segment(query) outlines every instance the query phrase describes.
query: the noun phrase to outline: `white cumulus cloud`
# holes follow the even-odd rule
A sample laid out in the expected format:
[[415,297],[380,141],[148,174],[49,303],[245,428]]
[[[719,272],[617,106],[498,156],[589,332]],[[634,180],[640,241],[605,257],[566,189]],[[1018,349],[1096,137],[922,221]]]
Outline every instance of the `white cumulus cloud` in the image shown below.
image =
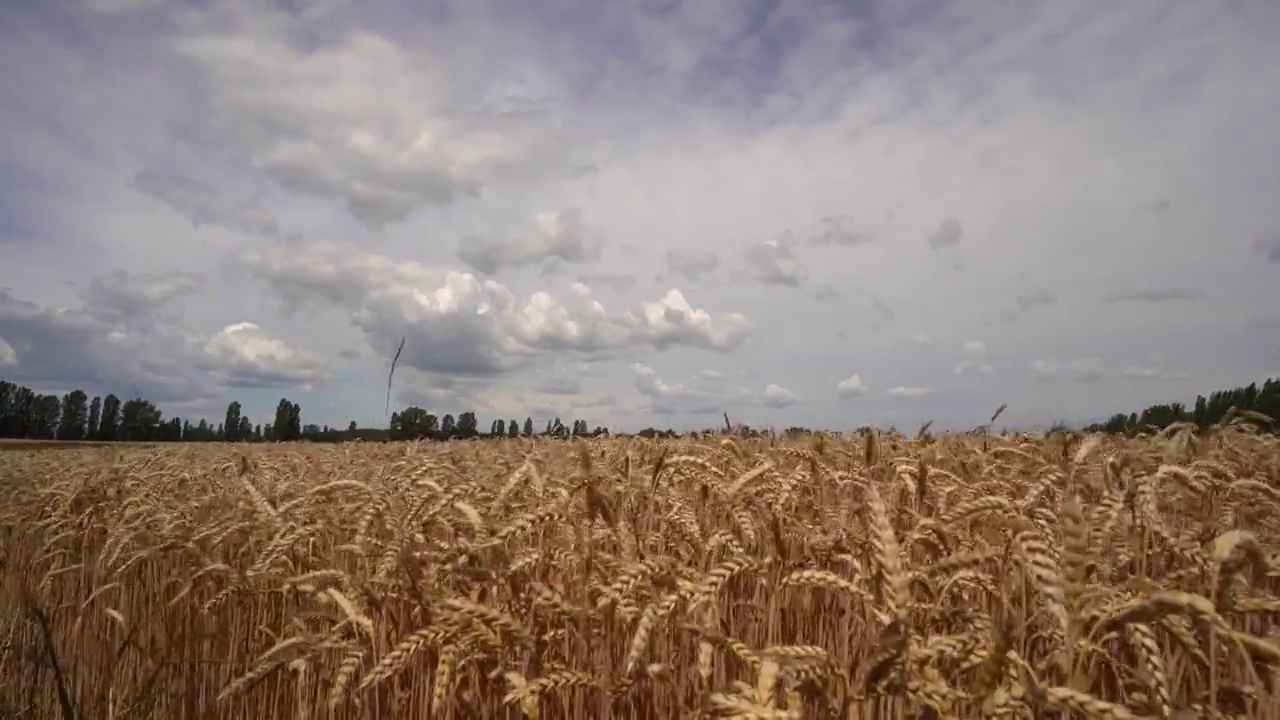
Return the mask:
[[746,317],[738,313],[728,313],[718,321],[705,311],[692,307],[679,290],[671,289],[658,301],[644,303],[638,312],[631,313],[630,322],[636,339],[660,349],[675,345],[685,345],[719,351],[733,350],[746,339],[750,331],[750,324]]
[[762,392],[760,398],[761,403],[769,408],[780,409],[793,405],[799,402],[799,398],[790,390],[780,385],[771,383],[767,385]]
[[291,347],[280,339],[271,336],[254,323],[242,322],[227,326],[210,338],[203,348],[210,359],[209,368],[227,385],[235,387],[288,387],[309,384],[327,379],[330,374],[324,363],[307,351]]
[[1092,382],[1101,379],[1103,372],[1103,364],[1101,358],[1097,357],[1074,358],[1066,362],[1049,359],[1039,359],[1034,361],[1031,366],[1031,377],[1040,380],[1053,380],[1064,379],[1082,382]]
[[850,397],[863,396],[871,389],[863,383],[859,375],[855,373],[844,380],[837,384],[837,391],[841,396]]
[[457,251],[459,259],[479,272],[491,274],[505,267],[523,267],[552,258],[571,264],[585,264],[599,261],[605,241],[596,232],[586,227],[579,209],[569,209],[561,211],[538,213],[531,227],[522,229],[509,237],[496,239],[468,236],[459,241]]
[[886,394],[895,397],[906,397],[910,398],[923,397],[928,395],[933,391],[929,388],[925,387],[896,386],[887,390]]

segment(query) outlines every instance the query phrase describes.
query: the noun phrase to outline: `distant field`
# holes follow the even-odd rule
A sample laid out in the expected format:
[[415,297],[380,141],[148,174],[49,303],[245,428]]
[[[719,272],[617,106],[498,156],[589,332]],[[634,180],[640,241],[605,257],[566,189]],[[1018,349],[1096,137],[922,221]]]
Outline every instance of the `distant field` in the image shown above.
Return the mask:
[[22,439],[0,439],[0,452],[18,450],[34,450],[38,449],[51,450],[102,447],[150,447],[160,444],[152,442],[117,442],[83,441],[34,440]]
[[713,715],[756,718],[1197,717],[1280,718],[1267,681],[1280,665],[1280,442],[1230,425],[1198,436],[1178,427],[1154,439],[870,438],[779,441],[746,438],[545,440],[321,445],[164,444],[105,453],[11,453],[0,465],[0,717],[279,718],[689,718]]

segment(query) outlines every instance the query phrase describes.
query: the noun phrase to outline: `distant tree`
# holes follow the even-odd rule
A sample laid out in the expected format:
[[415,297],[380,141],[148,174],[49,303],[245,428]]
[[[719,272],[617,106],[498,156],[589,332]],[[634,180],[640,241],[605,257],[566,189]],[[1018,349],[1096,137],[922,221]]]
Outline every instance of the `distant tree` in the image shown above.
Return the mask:
[[82,391],[77,389],[63,396],[61,404],[61,410],[57,433],[57,438],[61,440],[81,440],[85,438],[87,425],[87,395]]
[[282,398],[278,404],[273,425],[274,431],[274,439],[280,441],[296,440],[301,436],[302,430],[300,416],[300,408],[298,404],[289,402],[286,398]]
[[241,404],[237,401],[233,401],[228,405],[223,426],[225,431],[225,440],[231,442],[236,441],[241,439],[239,433],[241,426]]
[[478,424],[476,416],[474,412],[468,411],[460,414],[457,419],[457,433],[463,437],[473,437],[478,434]]
[[296,403],[292,403],[290,407],[289,418],[289,430],[291,439],[298,439],[301,435],[301,431],[300,406]]
[[512,438],[518,437],[519,433],[519,425],[517,419],[510,419],[507,424],[508,432],[508,436]]
[[[1223,421],[1234,408],[1238,411],[1253,410],[1274,419],[1280,419],[1280,379],[1268,379],[1260,386],[1256,383],[1211,393],[1208,397],[1198,395],[1190,411],[1183,403],[1173,402],[1152,405],[1140,412],[1114,416],[1101,425],[1090,426],[1086,429],[1113,432],[1125,432],[1131,434],[1152,429],[1162,429],[1179,422],[1191,422],[1201,428],[1206,428]],[[1263,421],[1262,425],[1270,425],[1269,429],[1276,432],[1280,428]]]
[[38,394],[27,387],[9,383],[0,383],[0,420],[4,437],[40,439],[54,439],[59,424],[61,404],[57,396]]
[[241,416],[239,422],[237,433],[237,440],[243,442],[251,440],[253,432],[253,426],[251,420],[245,416]]
[[28,427],[30,423],[30,415],[34,401],[35,395],[29,388],[6,382],[0,382],[0,432],[4,437],[13,438],[27,437]]
[[532,436],[534,431],[533,421],[532,421],[531,417],[527,417],[523,429],[523,434],[526,436]]
[[350,432],[354,432],[358,429],[357,424],[353,419],[349,424],[347,431]]
[[122,439],[126,441],[147,441],[157,439],[158,432],[162,414],[154,404],[139,397],[125,402],[121,410],[121,429]]
[[276,410],[273,424],[274,432],[274,440],[281,441],[288,440],[288,430],[289,426],[291,409],[292,405],[287,399],[283,398],[279,401]]
[[223,423],[219,423],[216,430],[216,437],[215,435],[217,441],[225,441],[225,436],[224,427]]
[[61,403],[57,395],[40,395],[35,398],[32,428],[29,437],[40,439],[55,439],[61,412]]
[[1102,429],[1107,432],[1114,433],[1122,433],[1126,431],[1127,416],[1123,414],[1115,414],[1103,424]]
[[181,435],[181,439],[184,441],[191,441],[195,439],[195,432],[193,427],[187,419],[183,424]]
[[254,440],[260,442],[264,439],[263,432],[263,427],[260,423],[254,426],[253,434]]
[[271,441],[275,439],[274,432],[274,427],[272,423],[267,423],[263,425],[263,438],[267,441]]
[[99,439],[106,441],[113,441],[119,439],[119,430],[121,419],[121,403],[118,397],[113,394],[109,394],[103,399],[102,408],[102,413],[99,428]]
[[556,417],[553,421],[549,422],[546,433],[551,436],[558,437],[567,437],[569,434],[569,428],[563,425],[560,418]]
[[98,439],[99,426],[101,415],[102,402],[101,397],[95,396],[90,403],[86,429],[86,437],[89,439]]
[[436,417],[425,410],[411,405],[398,413],[393,413],[393,425],[391,429],[391,438],[398,440],[410,440],[434,436],[438,431],[438,421]]
[[450,414],[445,414],[441,421],[441,433],[447,437],[454,435],[457,431],[457,424],[455,418]]
[[18,419],[19,417],[15,403],[18,386],[6,381],[0,381],[0,437],[10,438],[17,436]]
[[497,436],[506,436],[506,428],[505,421],[501,419],[493,421],[490,434]]

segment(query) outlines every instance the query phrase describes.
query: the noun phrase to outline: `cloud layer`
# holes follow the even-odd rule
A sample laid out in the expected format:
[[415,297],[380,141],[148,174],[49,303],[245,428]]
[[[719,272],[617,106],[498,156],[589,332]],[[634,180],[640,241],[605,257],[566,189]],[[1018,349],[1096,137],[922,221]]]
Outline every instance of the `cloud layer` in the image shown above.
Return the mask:
[[1273,4],[1039,3],[1007,7],[919,0],[865,2],[561,2],[546,12],[509,4],[297,2],[87,0],[68,4],[18,3],[0,30],[0,62],[25,69],[0,84],[0,253],[0,376],[53,391],[140,393],[181,414],[218,413],[232,397],[263,419],[286,394],[315,422],[381,424],[387,363],[404,338],[403,371],[394,401],[502,418],[553,415],[621,428],[718,426],[720,412],[752,425],[854,427],[867,423],[971,427],[1005,402],[1010,425],[1086,419],[1249,382],[1280,370],[1271,340],[1280,321],[1272,307],[1280,259],[1280,152],[1267,119],[1280,113],[1280,78],[1263,71],[1279,61],[1280,8]]

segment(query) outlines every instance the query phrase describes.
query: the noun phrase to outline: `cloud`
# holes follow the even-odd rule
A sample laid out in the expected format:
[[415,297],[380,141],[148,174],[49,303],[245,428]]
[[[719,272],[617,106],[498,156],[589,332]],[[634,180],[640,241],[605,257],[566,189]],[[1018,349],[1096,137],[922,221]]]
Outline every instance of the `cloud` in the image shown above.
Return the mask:
[[647,343],[658,349],[663,349],[676,345],[682,345],[723,352],[737,348],[750,334],[750,324],[746,317],[737,313],[725,314],[720,321],[716,321],[705,311],[693,308],[678,290],[672,289],[661,300],[642,304],[641,309],[630,316],[630,326],[636,341]]
[[[757,427],[772,421],[760,389],[772,382],[804,399],[797,424],[837,428],[878,419],[905,427],[935,417],[938,429],[971,426],[1006,401],[1010,425],[1094,418],[1253,381],[1276,369],[1268,307],[1274,295],[1275,133],[1260,119],[1280,115],[1280,78],[1256,72],[1280,61],[1275,3],[1237,3],[1228,14],[1204,3],[939,3],[917,0],[846,3],[559,2],[551,14],[508,4],[355,4],[343,1],[169,3],[107,16],[91,6],[135,0],[79,0],[49,15],[39,3],[10,3],[0,30],[0,63],[24,69],[0,82],[0,256],[6,264],[0,333],[13,353],[0,376],[45,388],[140,393],[169,409],[236,399],[263,418],[282,394],[302,403],[310,422],[382,425],[386,368],[402,336],[407,342],[395,383],[446,394],[451,412],[507,413],[547,406],[619,428],[704,426],[706,416],[664,414],[633,388],[635,360],[657,369],[667,384],[722,394],[694,401]],[[291,349],[336,363],[331,376],[277,393],[228,388],[204,347],[226,327],[248,320]],[[852,403],[831,390],[854,369],[867,378],[889,378]],[[1081,355],[1115,362],[1093,386],[1069,381]],[[536,391],[559,373],[577,381],[582,392],[556,396]],[[1058,365],[1051,383],[1026,377],[1036,358]],[[885,392],[898,383],[936,391],[907,402]],[[935,335],[936,349],[922,351],[902,342],[915,329]],[[576,411],[575,405],[614,395],[617,405]],[[981,359],[962,352],[971,337],[990,347]],[[726,373],[718,384],[696,377],[707,366]],[[1125,362],[1147,370],[1126,378]]]
[[95,12],[110,15],[121,14],[154,7],[161,4],[161,0],[87,0],[86,5]]
[[1168,213],[1171,208],[1171,203],[1166,199],[1160,199],[1153,202],[1140,206],[1141,209],[1157,215],[1164,215]]
[[537,392],[553,395],[581,395],[583,391],[583,385],[579,377],[569,373],[562,367],[560,363],[556,363],[555,372],[542,378],[533,388]]
[[131,274],[121,269],[91,278],[82,295],[87,313],[108,323],[142,322],[181,314],[184,304],[179,302],[204,287],[204,276],[189,272],[176,272],[160,275],[143,273]]
[[954,369],[954,374],[958,376],[967,375],[983,375],[990,374],[993,370],[991,365],[981,361],[987,354],[987,346],[982,340],[969,340],[962,345],[965,358],[958,362]]
[[662,380],[654,369],[642,363],[634,363],[629,366],[633,374],[635,387],[649,402],[650,411],[659,415],[684,414],[714,414],[720,411],[722,404],[713,394],[688,388],[678,383],[667,383]]
[[1186,288],[1172,287],[1146,290],[1118,292],[1108,295],[1105,301],[1109,304],[1123,303],[1127,302],[1159,304],[1170,302],[1199,299],[1205,295],[1202,291]]
[[1102,360],[1097,357],[1075,358],[1065,363],[1055,360],[1038,359],[1031,364],[1031,376],[1038,380],[1052,380],[1065,379],[1080,382],[1093,382],[1101,379],[1103,372]]
[[459,259],[479,272],[491,274],[508,267],[523,267],[553,258],[566,263],[581,264],[593,263],[600,259],[604,243],[595,232],[585,227],[580,210],[570,209],[556,212],[544,212],[535,216],[533,226],[504,239],[494,240],[469,236],[458,242],[457,251]]
[[1125,377],[1136,380],[1180,380],[1190,378],[1189,374],[1181,371],[1175,371],[1162,369],[1158,367],[1146,365],[1129,365],[1124,368],[1123,373]]
[[254,323],[242,322],[227,326],[209,339],[204,348],[211,361],[210,368],[223,383],[232,387],[293,387],[323,381],[329,377],[329,371],[320,360],[308,352],[291,347],[282,341],[269,335]]
[[1042,288],[1021,293],[1015,297],[1016,306],[999,311],[998,319],[1002,322],[1007,323],[1014,323],[1023,315],[1037,308],[1053,306],[1057,303],[1057,296],[1049,291]]
[[892,308],[880,298],[866,289],[854,288],[866,297],[873,307],[884,321],[890,321],[895,319],[895,314]]
[[957,247],[960,243],[964,232],[962,224],[958,218],[952,216],[944,219],[936,229],[930,233],[927,239],[928,246],[935,251]]
[[716,381],[723,379],[723,374],[718,371],[711,369],[705,369],[700,371],[695,376],[701,380]]
[[586,273],[579,276],[580,281],[586,284],[606,287],[617,293],[623,293],[635,285],[636,279],[633,274],[623,273]]
[[931,388],[923,387],[897,386],[887,389],[886,394],[893,397],[915,398],[927,396],[932,392]]
[[403,337],[407,338],[401,362],[427,372],[469,375],[495,375],[517,368],[538,353],[599,352],[645,343],[659,349],[683,346],[723,351],[731,350],[746,338],[750,325],[744,316],[730,313],[717,322],[704,310],[693,308],[678,290],[672,289],[660,300],[646,304],[625,316],[611,316],[584,284],[576,283],[570,296],[560,299],[545,291],[534,291],[522,304],[508,287],[494,280],[482,281],[470,273],[434,269],[416,262],[400,262],[339,243],[315,243],[246,251],[240,262],[291,310],[327,303],[345,309],[353,325],[363,331],[373,351],[389,358]]
[[972,360],[962,360],[956,364],[953,372],[956,376],[969,375],[986,375],[993,372],[993,367],[987,363],[983,363]]
[[817,228],[810,237],[809,244],[815,247],[856,247],[873,242],[876,234],[867,230],[860,229],[856,220],[848,215],[826,216],[817,222]]
[[534,388],[538,392],[553,395],[575,395],[581,393],[582,389],[581,383],[574,378],[566,377],[553,377],[545,380]]
[[917,331],[909,335],[907,339],[908,343],[918,347],[932,347],[936,345],[936,340],[928,334]]
[[196,228],[206,225],[217,225],[233,231],[255,236],[277,236],[280,230],[276,219],[270,211],[251,201],[237,199],[225,194],[217,192],[191,179],[177,175],[165,175],[145,169],[133,178],[132,184],[133,188],[162,202],[184,217]]
[[1055,295],[1048,291],[1043,289],[1039,289],[1019,294],[1016,299],[1018,311],[1024,313],[1038,307],[1048,306],[1056,303],[1057,299]]
[[786,238],[775,239],[749,246],[743,253],[743,259],[758,282],[768,285],[781,285],[793,287],[799,287],[805,284],[808,278],[808,271],[795,256],[790,243]]
[[555,164],[563,149],[557,130],[559,109],[554,100],[535,97],[481,81],[463,63],[444,64],[376,33],[357,30],[341,34],[338,41],[308,47],[292,42],[284,24],[251,17],[237,17],[218,29],[208,24],[195,27],[174,42],[177,52],[197,70],[208,93],[203,99],[209,122],[230,151],[287,188],[314,196],[341,200],[355,217],[372,228],[404,220],[418,207],[447,204],[459,197],[474,196],[491,183],[534,180]]
[[869,392],[870,388],[864,384],[858,374],[855,373],[836,385],[837,389],[839,395],[843,397],[855,397],[862,396]]
[[344,310],[354,326],[362,330],[375,353],[389,358],[403,337],[407,338],[401,362],[424,371],[451,374],[496,374],[517,366],[536,351],[599,350],[616,343],[621,336],[599,302],[579,295],[562,302],[544,291],[533,292],[522,305],[505,285],[494,281],[482,281],[470,273],[432,268],[416,262],[400,262],[341,244],[315,243],[309,245],[246,251],[241,260],[251,274],[291,310],[318,305],[335,305]]
[[1258,234],[1255,239],[1254,249],[1261,253],[1269,264],[1280,263],[1280,230],[1270,229]]
[[896,317],[893,309],[876,295],[865,289],[854,286],[850,288],[853,293],[846,293],[842,291],[834,284],[829,282],[820,284],[813,289],[812,295],[817,301],[825,303],[839,303],[852,295],[863,297],[883,322],[891,321]]
[[720,263],[720,258],[716,253],[704,250],[683,248],[667,248],[665,255],[667,268],[671,272],[681,275],[691,281],[698,281],[705,275],[715,271]]
[[6,380],[64,392],[78,387],[92,394],[112,392],[122,396],[142,395],[154,401],[203,399],[209,395],[209,383],[195,371],[199,369],[199,338],[179,327],[162,323],[128,325],[106,320],[87,311],[85,307],[56,307],[20,300],[0,291],[0,335],[7,347],[4,375]]
[[814,290],[814,298],[821,302],[838,302],[845,297],[833,284],[823,284]]
[[16,351],[4,338],[0,337],[0,367],[17,365],[18,364]]
[[799,398],[791,391],[786,388],[776,384],[767,384],[762,392],[760,398],[760,402],[767,407],[775,409],[780,409],[794,405],[799,402]]

